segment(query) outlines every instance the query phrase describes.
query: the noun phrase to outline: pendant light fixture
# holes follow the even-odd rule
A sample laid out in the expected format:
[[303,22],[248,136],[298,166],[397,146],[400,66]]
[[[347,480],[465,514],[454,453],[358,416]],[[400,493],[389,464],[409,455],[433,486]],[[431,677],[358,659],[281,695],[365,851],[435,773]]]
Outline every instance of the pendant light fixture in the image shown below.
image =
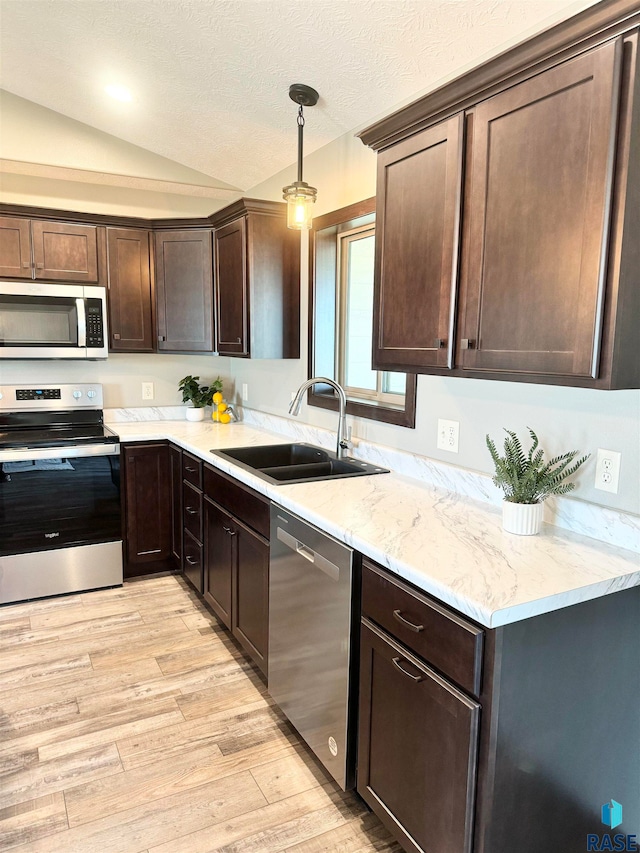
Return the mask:
[[289,95],[292,100],[299,105],[297,121],[298,127],[298,162],[297,181],[283,188],[283,197],[287,203],[287,225],[289,229],[303,230],[311,228],[312,214],[312,205],[316,202],[317,190],[303,180],[303,136],[304,122],[303,107],[313,106],[317,103],[319,96],[318,92],[305,84],[292,84],[289,90]]

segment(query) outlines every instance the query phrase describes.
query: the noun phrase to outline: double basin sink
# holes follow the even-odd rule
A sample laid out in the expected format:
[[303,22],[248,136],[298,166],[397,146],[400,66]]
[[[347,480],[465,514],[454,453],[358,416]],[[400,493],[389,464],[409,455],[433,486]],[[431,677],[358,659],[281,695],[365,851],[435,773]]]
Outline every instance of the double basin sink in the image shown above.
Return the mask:
[[338,459],[334,454],[320,448],[303,443],[251,446],[210,451],[215,455],[225,459],[249,471],[264,480],[273,484],[291,484],[384,473],[388,473],[388,469],[373,465],[350,457]]

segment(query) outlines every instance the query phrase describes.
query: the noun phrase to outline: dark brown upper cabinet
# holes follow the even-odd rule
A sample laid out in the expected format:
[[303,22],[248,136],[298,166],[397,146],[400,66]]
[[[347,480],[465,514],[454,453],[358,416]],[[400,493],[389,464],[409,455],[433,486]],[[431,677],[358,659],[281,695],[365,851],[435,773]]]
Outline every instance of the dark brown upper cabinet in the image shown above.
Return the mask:
[[107,228],[109,320],[109,349],[115,352],[155,352],[154,314],[153,295],[150,267],[150,231],[138,229]]
[[159,231],[155,233],[155,250],[156,266],[158,351],[209,352],[213,351],[213,294],[211,229],[206,229]]
[[286,229],[286,206],[281,203],[242,199],[210,217],[214,230],[216,317],[216,351],[221,355],[257,358],[298,358],[300,350],[299,332],[300,246],[299,232]]
[[[637,53],[640,10],[628,0],[618,0],[597,6],[500,55],[360,133],[364,142],[379,151],[378,203],[377,315],[374,326],[374,366],[396,370],[610,389],[640,387],[640,359],[636,343],[640,301],[637,273],[640,263],[640,103]],[[446,204],[448,185],[450,198],[463,166],[459,253],[455,246],[458,230],[456,205]],[[465,126],[461,161],[453,159],[453,146],[462,140],[461,115]],[[445,269],[453,285],[446,300]],[[452,165],[443,165],[449,144]]]
[[517,85],[479,105],[473,112],[466,213],[467,238],[463,280],[458,362],[462,368],[567,377],[597,377],[604,299],[618,97],[620,41],[614,41]]
[[56,221],[0,217],[0,274],[9,277],[87,284],[99,283],[98,245],[98,227],[94,225],[78,224]]
[[463,117],[459,114],[384,151],[378,156],[377,175],[377,218],[373,342],[373,368],[401,371],[435,367],[453,367],[453,313],[457,283],[458,243],[461,204]]
[[25,278],[31,279],[33,275],[33,269],[31,255],[30,232],[30,224],[28,220],[2,216],[0,220],[0,277]]

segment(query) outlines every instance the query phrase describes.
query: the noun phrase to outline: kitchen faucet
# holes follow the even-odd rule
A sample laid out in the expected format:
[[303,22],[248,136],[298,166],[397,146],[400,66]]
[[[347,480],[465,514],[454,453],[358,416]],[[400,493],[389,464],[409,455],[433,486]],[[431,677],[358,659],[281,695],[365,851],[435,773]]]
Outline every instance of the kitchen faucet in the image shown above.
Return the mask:
[[323,377],[313,377],[302,383],[298,389],[294,398],[289,407],[289,413],[295,416],[299,414],[303,394],[309,388],[316,384],[327,384],[334,388],[338,395],[339,407],[339,415],[337,433],[337,440],[336,455],[339,460],[345,455],[345,451],[349,446],[348,439],[344,437],[345,427],[346,399],[345,392],[341,385],[331,379]]

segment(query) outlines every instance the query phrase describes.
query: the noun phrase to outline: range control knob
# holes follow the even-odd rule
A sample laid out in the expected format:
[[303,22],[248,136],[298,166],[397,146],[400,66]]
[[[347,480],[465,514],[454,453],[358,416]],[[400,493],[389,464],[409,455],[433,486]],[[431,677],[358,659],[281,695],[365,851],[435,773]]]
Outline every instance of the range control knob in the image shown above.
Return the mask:
[[72,396],[77,400],[81,398],[82,396],[82,392],[79,390],[74,390]]
[[92,389],[87,391],[87,397],[90,399],[92,399],[96,397],[96,391]]

